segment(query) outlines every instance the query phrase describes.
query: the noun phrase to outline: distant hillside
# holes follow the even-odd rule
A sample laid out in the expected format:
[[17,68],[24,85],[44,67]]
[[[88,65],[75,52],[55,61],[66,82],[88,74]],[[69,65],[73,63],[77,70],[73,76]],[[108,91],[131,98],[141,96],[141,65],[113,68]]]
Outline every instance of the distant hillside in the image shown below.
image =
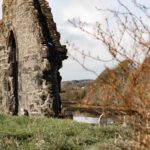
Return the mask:
[[87,87],[91,82],[92,84],[93,80],[74,80],[72,81],[63,81],[61,87],[62,85],[61,90],[62,88],[61,94],[61,98],[63,106],[66,107],[70,106],[72,104],[77,104],[81,103],[81,101],[85,96],[87,91]]
[[81,105],[95,106],[99,106],[103,108],[122,109],[131,109],[136,110],[148,108],[150,103],[150,58],[147,58],[141,66],[137,68],[134,65],[132,61],[126,60],[122,62],[116,67],[113,69],[106,68],[100,75],[87,89],[86,95]]
[[90,84],[93,80],[89,79],[85,79],[87,80],[77,80],[67,81],[63,81],[62,84],[62,88],[65,88],[69,86],[72,87],[70,86],[74,87],[75,86],[80,87],[84,87]]

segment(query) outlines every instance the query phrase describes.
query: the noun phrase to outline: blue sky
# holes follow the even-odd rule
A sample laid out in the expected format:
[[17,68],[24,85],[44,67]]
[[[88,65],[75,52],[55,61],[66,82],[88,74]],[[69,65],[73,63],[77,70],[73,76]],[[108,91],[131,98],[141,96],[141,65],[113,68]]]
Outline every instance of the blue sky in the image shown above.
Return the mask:
[[[100,14],[95,8],[95,6],[102,8],[117,8],[118,10],[118,4],[117,6],[116,0],[48,0],[50,6],[53,14],[54,20],[57,24],[57,28],[58,30],[61,34],[61,43],[64,44],[67,40],[71,43],[75,43],[76,46],[88,53],[89,50],[94,56],[100,55],[99,56],[104,59],[109,59],[110,57],[109,53],[104,49],[103,48],[99,42],[88,36],[77,29],[74,28],[68,21],[68,19],[77,18],[87,22],[91,24],[97,21],[103,22],[106,16],[104,14]],[[97,77],[91,73],[86,71],[76,62],[69,58],[69,59],[64,61],[63,66],[62,70],[61,68],[61,73],[63,80],[69,80],[88,79],[94,79]],[[98,74],[103,71],[108,65],[109,67],[114,66],[114,62],[105,63],[101,62],[93,61],[89,59],[86,62],[86,66],[90,69],[95,71]],[[140,15],[140,12],[136,12],[131,4],[131,0],[124,0],[121,2],[125,2],[135,13],[139,13]],[[150,7],[150,0],[138,0],[138,2],[143,2],[141,3],[145,4]],[[71,48],[68,48],[69,53],[70,53],[74,54]],[[2,0],[0,0],[0,7],[2,3]],[[1,15],[1,6],[0,8],[0,17]],[[80,55],[76,57],[80,58]]]

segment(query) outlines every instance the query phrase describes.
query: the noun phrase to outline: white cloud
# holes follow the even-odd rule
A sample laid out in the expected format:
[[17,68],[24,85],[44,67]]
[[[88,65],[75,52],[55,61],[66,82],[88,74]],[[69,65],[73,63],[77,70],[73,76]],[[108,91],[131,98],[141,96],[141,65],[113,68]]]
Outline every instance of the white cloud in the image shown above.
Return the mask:
[[[52,11],[54,18],[54,19],[57,24],[58,30],[61,34],[61,39],[62,43],[67,40],[70,42],[75,43],[81,50],[84,49],[88,54],[88,51],[92,51],[90,52],[95,56],[99,55],[104,59],[109,59],[109,53],[104,50],[98,41],[95,40],[91,37],[72,26],[69,22],[68,24],[68,19],[76,18],[80,18],[83,21],[85,21],[89,23],[94,23],[95,21],[99,21],[103,22],[106,16],[99,14],[95,7],[101,6],[105,7],[111,4],[109,3],[111,2],[105,3],[103,3],[98,0],[69,0],[61,1],[63,0],[57,0],[57,3],[55,0],[51,0],[50,3],[51,8],[52,6]],[[93,78],[97,77],[95,76],[91,73],[86,71],[78,64],[72,60],[70,59],[69,59],[64,62],[64,66],[61,70],[62,76],[64,80],[78,79],[82,78]],[[86,66],[90,69],[95,71],[99,74],[104,68],[104,64],[99,62],[90,60],[88,59],[86,62]],[[72,48],[68,49],[69,53],[73,50],[71,49]],[[109,65],[111,64],[107,64],[105,65]]]
[[[103,18],[103,16],[97,15],[95,14],[97,14],[97,10],[95,8],[95,2],[98,0],[94,0],[96,1],[91,3],[90,1],[81,0],[83,1],[77,0],[75,1],[74,1],[65,9],[63,9],[62,14],[63,17],[64,15],[64,21],[67,21],[69,17],[70,18],[75,17],[76,19],[76,17],[81,19],[82,21],[91,22],[99,20],[102,20]],[[90,7],[90,3],[94,5],[91,5],[91,7]]]
[[[61,37],[62,44],[65,40],[70,40],[68,41],[73,42],[82,49],[88,50],[95,55],[99,54],[102,58],[107,59],[109,59],[110,56],[107,51],[104,50],[100,43],[100,42],[94,40],[90,37],[89,36],[84,34],[78,30],[76,29],[71,25],[67,23],[67,20],[73,18],[79,18],[83,21],[90,23],[97,21],[103,22],[106,16],[104,14],[100,14],[95,8],[95,6],[96,6],[103,9],[108,8],[116,8],[122,11],[124,11],[123,7],[118,7],[117,0],[88,0],[56,0],[51,0],[50,6],[52,7],[52,11],[54,16],[54,20],[56,21],[58,29],[61,34],[62,39]],[[74,79],[74,76],[83,78],[90,78],[88,77],[94,78],[91,73],[91,77],[86,71],[80,71],[80,66],[75,63],[71,60],[67,60],[64,64],[64,68],[63,66],[61,73],[62,72],[63,79],[67,80],[68,79]],[[88,61],[90,62],[87,62],[87,66],[91,69],[95,70],[95,71],[100,73],[104,68],[104,66],[112,66],[113,63],[100,63],[102,62],[97,63],[92,61]],[[131,0],[121,1],[124,3],[137,15],[142,15],[141,11],[136,9],[135,8],[133,4],[132,5]],[[143,5],[144,4],[148,4],[147,5],[145,5],[150,7],[150,1],[148,0],[142,0]],[[130,43],[129,39],[124,41],[124,42],[128,44],[125,45],[129,45]],[[111,24],[115,24],[113,18]],[[141,1],[137,0],[137,1],[141,3]],[[71,51],[71,48],[67,50]],[[73,64],[75,66],[72,68]],[[80,72],[80,75],[77,73]],[[71,70],[71,72],[67,71]]]

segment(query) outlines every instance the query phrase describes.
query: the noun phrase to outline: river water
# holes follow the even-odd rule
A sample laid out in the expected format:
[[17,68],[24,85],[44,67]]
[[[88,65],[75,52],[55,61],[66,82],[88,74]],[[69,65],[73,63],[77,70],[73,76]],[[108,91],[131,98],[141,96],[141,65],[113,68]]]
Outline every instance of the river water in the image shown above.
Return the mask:
[[99,118],[90,117],[80,116],[73,116],[73,120],[77,122],[84,123],[97,124],[99,124]]
[[94,117],[89,117],[81,115],[77,116],[73,116],[73,120],[77,122],[83,123],[96,124],[108,124],[106,125],[110,124],[113,124],[114,122],[112,118],[100,118],[102,119]]

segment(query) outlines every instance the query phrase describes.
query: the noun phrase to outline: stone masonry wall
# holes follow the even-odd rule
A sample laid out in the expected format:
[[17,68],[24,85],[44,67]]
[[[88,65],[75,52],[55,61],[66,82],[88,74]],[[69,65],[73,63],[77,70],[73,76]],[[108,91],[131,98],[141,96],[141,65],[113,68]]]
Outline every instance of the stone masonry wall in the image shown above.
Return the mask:
[[[0,59],[2,68],[0,68],[3,75],[0,76],[0,88],[3,89],[0,99],[4,104],[5,108],[0,110],[1,112],[16,114],[22,110],[20,109],[25,109],[32,115],[39,114],[50,115],[52,108],[56,115],[60,112],[61,108],[60,95],[59,97],[60,88],[60,84],[61,78],[58,70],[62,67],[62,60],[66,58],[66,48],[60,44],[60,38],[59,34],[56,30],[56,25],[53,20],[50,9],[47,4],[45,0],[4,0],[3,5],[3,24],[2,33],[4,37],[5,41],[5,47],[0,53]],[[6,82],[6,87],[2,88],[5,84],[1,82]],[[4,57],[6,59],[3,61]]]

